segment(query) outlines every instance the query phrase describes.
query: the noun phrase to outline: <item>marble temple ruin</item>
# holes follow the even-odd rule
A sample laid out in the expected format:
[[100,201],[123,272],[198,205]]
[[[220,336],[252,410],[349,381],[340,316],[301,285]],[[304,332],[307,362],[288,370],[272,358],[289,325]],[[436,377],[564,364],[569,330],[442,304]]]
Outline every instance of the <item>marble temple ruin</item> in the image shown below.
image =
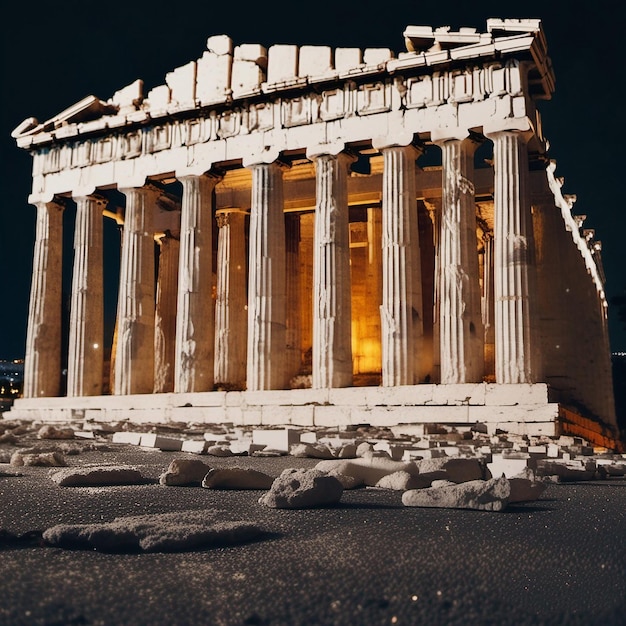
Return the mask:
[[[572,211],[576,198],[561,192],[563,182],[547,152],[538,106],[553,95],[555,80],[540,19],[488,19],[485,31],[408,26],[403,33],[407,51],[316,46],[239,44],[224,35],[210,36],[201,57],[165,75],[165,83],[146,91],[140,79],[105,100],[90,95],[42,124],[30,117],[13,131],[17,145],[33,156],[33,183],[29,201],[37,210],[23,397],[14,402],[9,418],[225,422],[246,425],[437,424],[485,426],[519,433],[552,435],[583,428],[608,431],[616,425],[600,244]],[[103,221],[120,225],[116,330],[107,341],[103,324]],[[63,221],[69,211],[74,215],[74,257],[63,258]],[[69,308],[62,305],[62,267],[73,264]]]

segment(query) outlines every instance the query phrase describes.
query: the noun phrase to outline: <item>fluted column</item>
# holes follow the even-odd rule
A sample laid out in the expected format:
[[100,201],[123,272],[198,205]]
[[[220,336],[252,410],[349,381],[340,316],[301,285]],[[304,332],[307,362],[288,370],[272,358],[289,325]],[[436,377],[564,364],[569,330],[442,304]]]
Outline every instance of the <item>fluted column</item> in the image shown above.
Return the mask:
[[469,139],[452,138],[438,141],[442,154],[442,210],[440,224],[439,246],[438,283],[440,335],[440,380],[442,384],[453,384],[482,381],[484,369],[484,347],[476,229],[476,213],[473,178],[473,156],[477,144]]
[[493,235],[489,233],[483,237],[484,252],[483,259],[483,300],[482,317],[484,330],[485,354],[485,373],[488,379],[494,379],[495,365],[495,339],[494,316],[494,283]]
[[382,204],[382,256],[383,296],[381,309],[382,361],[382,385],[387,386],[414,384],[416,371],[416,342],[421,320],[421,302],[414,301],[414,280],[421,282],[419,268],[415,268],[415,251],[419,251],[419,237],[417,232],[415,162],[419,154],[414,146],[395,146],[382,148],[384,162]]
[[533,281],[532,272],[533,231],[532,231],[528,182],[528,159],[525,133],[505,130],[488,134],[494,145],[494,286],[495,308],[495,374],[497,383],[531,383],[537,380],[538,364],[534,355],[533,335],[534,313],[530,286]]
[[74,259],[71,298],[68,355],[67,393],[68,397],[100,395],[102,391],[103,355],[103,220],[102,213],[107,204],[107,200],[97,196],[83,196],[74,198],[76,205],[76,213],[74,247]]
[[174,385],[175,340],[179,250],[179,240],[168,232],[158,240],[160,246],[156,298],[155,319],[155,350],[154,393],[173,392]]
[[175,392],[190,392],[211,391],[214,384],[214,355],[215,339],[212,267],[213,191],[220,178],[212,175],[191,175],[178,177],[183,186],[181,214],[180,250],[176,334]]
[[118,320],[118,330],[115,360],[114,393],[118,395],[152,393],[154,384],[154,334],[155,312],[155,279],[153,217],[154,206],[161,192],[153,186],[133,188],[121,188],[120,190],[126,197],[126,205],[122,246],[117,316]]
[[25,353],[23,394],[26,398],[59,396],[60,392],[61,366],[62,249],[63,219],[64,203],[60,200],[48,202],[39,202],[35,205],[37,210],[31,287]]
[[350,242],[347,182],[349,164],[353,159],[344,152],[337,155],[320,155],[315,157],[316,171],[316,207],[313,255],[313,332],[312,355],[312,388],[345,387],[351,385],[353,377],[351,322]]
[[246,303],[246,277],[245,212],[237,210],[224,210],[217,213],[218,237],[217,264],[217,283],[215,313],[215,385],[228,389],[241,389],[245,388],[246,370],[247,318]]
[[300,294],[301,290],[300,245],[300,213],[285,213],[286,274],[285,279],[286,303],[289,303],[286,307],[286,375],[288,380],[298,375],[302,366],[302,306]]
[[252,174],[252,188],[249,245],[248,322],[247,373],[247,390],[281,389],[286,387],[285,331],[286,323],[285,300],[285,230],[282,168],[278,162],[249,164]]

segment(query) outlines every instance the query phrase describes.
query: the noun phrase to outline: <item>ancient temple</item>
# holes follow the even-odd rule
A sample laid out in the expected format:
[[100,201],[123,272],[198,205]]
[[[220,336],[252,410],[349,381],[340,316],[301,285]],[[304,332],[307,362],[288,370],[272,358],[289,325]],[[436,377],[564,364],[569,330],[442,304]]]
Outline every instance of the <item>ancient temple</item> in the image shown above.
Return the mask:
[[[406,51],[311,46],[239,44],[224,35],[210,36],[201,57],[167,74],[164,83],[145,92],[140,79],[104,100],[91,95],[45,122],[27,118],[13,133],[18,145],[33,156],[33,187],[28,201],[37,208],[37,220],[25,363],[24,397],[15,402],[11,418],[232,422],[236,424],[328,425],[341,424],[475,424],[521,433],[554,434],[584,426],[601,433],[616,426],[600,245],[572,211],[576,198],[563,194],[555,162],[548,157],[538,106],[554,92],[554,76],[540,20],[489,19],[485,31],[408,26],[404,33]],[[112,218],[120,227],[116,331],[108,338],[103,329],[103,222]],[[74,258],[62,259],[63,221],[68,212],[74,213]],[[63,263],[73,264],[69,312],[62,307],[61,279]],[[70,333],[62,335],[66,315]]]

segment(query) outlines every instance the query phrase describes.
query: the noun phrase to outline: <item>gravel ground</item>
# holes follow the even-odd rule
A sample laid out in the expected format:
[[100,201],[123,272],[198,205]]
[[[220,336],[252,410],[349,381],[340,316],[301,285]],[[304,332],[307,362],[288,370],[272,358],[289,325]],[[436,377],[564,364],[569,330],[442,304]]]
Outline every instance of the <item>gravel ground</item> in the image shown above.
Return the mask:
[[[150,480],[142,485],[103,487],[59,487],[48,477],[49,467],[0,468],[23,476],[0,477],[0,528],[6,532],[0,543],[0,576],[3,600],[0,606],[0,624],[5,625],[263,625],[363,625],[394,624],[423,625],[524,624],[626,625],[626,478],[551,485],[538,501],[509,507],[501,513],[403,507],[400,492],[369,488],[345,491],[338,506],[304,510],[275,510],[257,503],[262,491],[221,491],[192,487],[164,487],[157,480],[173,458],[199,458],[213,467],[252,467],[277,477],[287,467],[314,467],[315,459],[240,457],[221,458],[173,452],[149,451],[129,445],[112,445],[66,457],[69,465],[102,464],[133,464]],[[176,553],[116,554],[43,546],[38,532],[59,523],[98,523],[121,516],[207,509],[225,511],[229,518],[258,524],[264,534],[245,544]]]

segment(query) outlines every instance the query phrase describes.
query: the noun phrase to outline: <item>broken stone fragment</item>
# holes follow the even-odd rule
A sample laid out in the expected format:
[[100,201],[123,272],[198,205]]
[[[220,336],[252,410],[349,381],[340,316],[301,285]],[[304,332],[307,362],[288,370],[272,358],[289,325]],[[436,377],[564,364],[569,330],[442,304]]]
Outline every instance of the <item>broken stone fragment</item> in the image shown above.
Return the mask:
[[50,475],[51,479],[60,486],[72,487],[126,485],[133,484],[143,484],[147,481],[142,475],[140,471],[131,466],[120,466],[74,467],[54,472]]
[[0,443],[13,444],[15,444],[18,440],[18,438],[11,432],[6,432],[1,435],[0,436]]
[[28,453],[16,452],[11,456],[10,465],[15,466],[32,466],[55,467],[65,467],[66,465],[65,459],[62,453],[55,451],[51,452],[35,453]]
[[57,427],[53,425],[48,424],[43,426],[38,430],[37,434],[37,438],[42,439],[74,439],[74,431],[72,428],[62,427]]
[[334,476],[342,485],[345,490],[353,489],[364,486],[364,483],[362,479],[340,473],[332,469],[328,474],[330,476]]
[[595,463],[584,464],[577,461],[566,461],[542,459],[538,461],[536,471],[539,476],[556,476],[558,481],[583,481],[594,480],[596,469]]
[[319,443],[314,444],[308,443],[299,443],[297,444],[293,444],[290,449],[290,455],[299,458],[307,458],[330,459],[336,458],[333,452],[328,445]]
[[364,457],[346,460],[323,460],[316,464],[315,468],[326,473],[335,473],[353,477],[362,483],[368,486],[376,486],[380,479],[389,474],[399,471],[405,471],[411,474],[419,474],[418,470],[414,463],[406,462],[394,461],[387,457],[368,456]]
[[159,480],[160,484],[168,486],[189,486],[200,485],[205,475],[211,470],[210,466],[199,460],[189,459],[175,459],[170,462],[168,469],[160,475]]
[[402,495],[402,502],[405,506],[414,507],[454,508],[490,511],[500,511],[507,507],[511,490],[510,484],[506,477],[493,479],[469,481],[452,486],[434,487],[423,489],[405,491]]
[[446,479],[456,483],[460,483],[470,481],[488,479],[492,477],[484,459],[477,457],[470,458],[448,457],[442,457],[438,458],[426,459],[413,461],[420,474],[442,472],[446,473],[438,478]]
[[404,491],[412,489],[419,489],[427,486],[421,483],[419,475],[411,474],[405,471],[398,471],[384,476],[374,485],[379,488],[389,489],[399,491]]
[[175,552],[238,544],[258,537],[262,532],[260,528],[251,523],[218,519],[221,511],[179,511],[172,513],[123,517],[116,518],[111,522],[99,524],[56,525],[43,532],[43,539],[46,544],[62,548],[98,550],[106,552]]
[[214,445],[208,447],[206,451],[208,455],[220,457],[229,457],[234,455],[234,454],[229,445]]
[[274,478],[262,472],[252,469],[234,467],[232,468],[211,469],[204,477],[202,481],[202,487],[206,488],[215,489],[270,489],[273,483]]
[[340,499],[343,492],[343,486],[338,479],[322,471],[314,469],[295,469],[291,468],[284,470],[274,481],[269,491],[259,499],[260,503],[272,508],[284,508],[293,509],[310,508],[323,505],[336,504]]
[[510,484],[511,490],[508,503],[525,502],[537,500],[547,488],[547,483],[530,479],[523,476],[516,476],[508,479]]

